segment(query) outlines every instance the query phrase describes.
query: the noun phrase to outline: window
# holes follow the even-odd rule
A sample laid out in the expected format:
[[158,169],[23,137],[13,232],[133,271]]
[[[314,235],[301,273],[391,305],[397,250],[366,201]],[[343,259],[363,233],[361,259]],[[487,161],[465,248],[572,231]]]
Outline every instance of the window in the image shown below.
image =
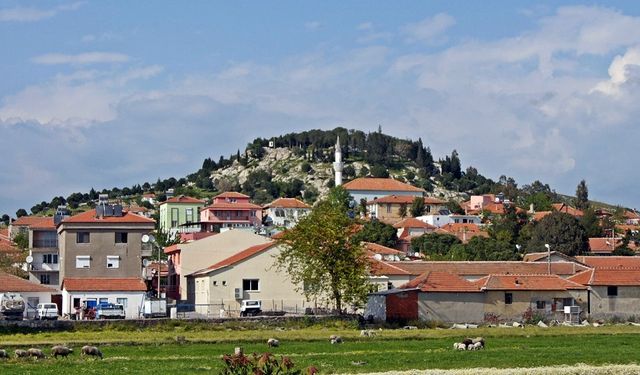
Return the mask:
[[90,256],[86,256],[82,255],[84,256],[76,256],[76,268],[90,268]]
[[119,268],[120,257],[118,256],[107,256],[107,268]]
[[76,243],[90,243],[90,233],[88,232],[77,232],[76,241]]
[[126,232],[116,232],[115,235],[115,243],[118,244],[124,244],[128,243],[128,233]]
[[431,211],[431,205],[426,205],[425,211],[427,212],[425,213],[430,213]]
[[213,281],[213,286],[217,286],[217,281]]
[[58,255],[56,254],[43,254],[43,263],[50,264],[57,264],[58,262]]
[[391,213],[392,206],[391,204],[387,204],[386,208],[386,212],[389,213]]
[[171,227],[177,227],[179,223],[179,209],[177,208],[172,208],[171,211]]
[[243,279],[243,290],[246,291],[259,291],[259,280],[257,279]]
[[49,285],[50,283],[50,275],[48,274],[44,274],[40,275],[40,283],[42,284]]
[[227,282],[226,281],[222,281],[222,285],[225,286],[227,285]]
[[546,301],[536,301],[536,308],[539,310],[544,310],[546,307]]
[[512,304],[513,302],[513,297],[512,293],[505,293],[505,304]]
[[128,305],[128,299],[126,298],[117,298],[116,301],[117,304],[121,304],[126,309]]
[[614,297],[618,295],[618,287],[616,286],[608,286],[607,289],[607,295],[610,297]]
[[186,223],[190,223],[194,221],[194,209],[192,208],[187,208],[185,211],[185,217]]
[[99,304],[105,304],[109,303],[108,298],[99,298]]

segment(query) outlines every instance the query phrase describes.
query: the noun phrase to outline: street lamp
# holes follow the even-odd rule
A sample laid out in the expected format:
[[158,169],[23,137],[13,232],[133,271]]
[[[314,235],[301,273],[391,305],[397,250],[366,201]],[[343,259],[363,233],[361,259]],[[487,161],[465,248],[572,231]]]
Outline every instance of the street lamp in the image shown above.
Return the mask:
[[548,272],[549,276],[551,274],[550,257],[550,245],[548,244],[546,244],[544,245],[547,250],[547,256]]

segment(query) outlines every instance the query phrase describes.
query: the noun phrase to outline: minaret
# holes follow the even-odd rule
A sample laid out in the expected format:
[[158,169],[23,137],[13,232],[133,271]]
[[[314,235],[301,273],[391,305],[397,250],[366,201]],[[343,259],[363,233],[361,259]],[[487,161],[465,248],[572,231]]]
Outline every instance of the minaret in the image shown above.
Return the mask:
[[337,140],[335,147],[335,160],[333,164],[334,169],[335,173],[335,186],[338,186],[342,184],[342,174],[343,168],[341,148],[339,139],[338,135]]

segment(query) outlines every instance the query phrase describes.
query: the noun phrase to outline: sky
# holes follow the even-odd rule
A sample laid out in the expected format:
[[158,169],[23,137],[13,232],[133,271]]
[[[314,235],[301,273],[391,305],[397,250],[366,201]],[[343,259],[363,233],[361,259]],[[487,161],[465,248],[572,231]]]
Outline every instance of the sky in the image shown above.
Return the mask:
[[422,139],[438,159],[457,149],[464,168],[472,165],[487,177],[511,176],[521,185],[540,180],[560,193],[573,194],[579,181],[585,178],[591,199],[638,208],[636,152],[640,134],[640,2],[486,1],[189,1],[132,2],[128,1],[0,1],[0,210],[14,216],[16,210],[74,192],[134,185],[159,178],[182,177],[199,169],[204,158],[233,154],[255,138],[276,136],[294,131],[342,127],[374,132],[380,125],[384,133],[403,138]]

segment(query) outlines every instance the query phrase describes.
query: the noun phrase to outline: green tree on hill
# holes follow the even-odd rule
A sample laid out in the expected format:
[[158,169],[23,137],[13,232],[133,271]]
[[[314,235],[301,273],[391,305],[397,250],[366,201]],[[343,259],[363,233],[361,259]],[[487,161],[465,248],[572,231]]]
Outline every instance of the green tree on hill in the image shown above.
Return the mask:
[[581,180],[579,184],[577,185],[576,192],[575,204],[576,208],[583,210],[589,207],[588,190],[585,180]]
[[551,245],[551,250],[560,252],[570,256],[574,256],[583,254],[589,251],[588,238],[584,230],[576,218],[565,213],[557,212],[552,212],[537,223],[534,228],[526,250],[533,252],[545,251],[545,244]]
[[413,217],[418,217],[424,215],[425,207],[424,198],[420,197],[415,197],[413,201],[410,210],[412,218]]

